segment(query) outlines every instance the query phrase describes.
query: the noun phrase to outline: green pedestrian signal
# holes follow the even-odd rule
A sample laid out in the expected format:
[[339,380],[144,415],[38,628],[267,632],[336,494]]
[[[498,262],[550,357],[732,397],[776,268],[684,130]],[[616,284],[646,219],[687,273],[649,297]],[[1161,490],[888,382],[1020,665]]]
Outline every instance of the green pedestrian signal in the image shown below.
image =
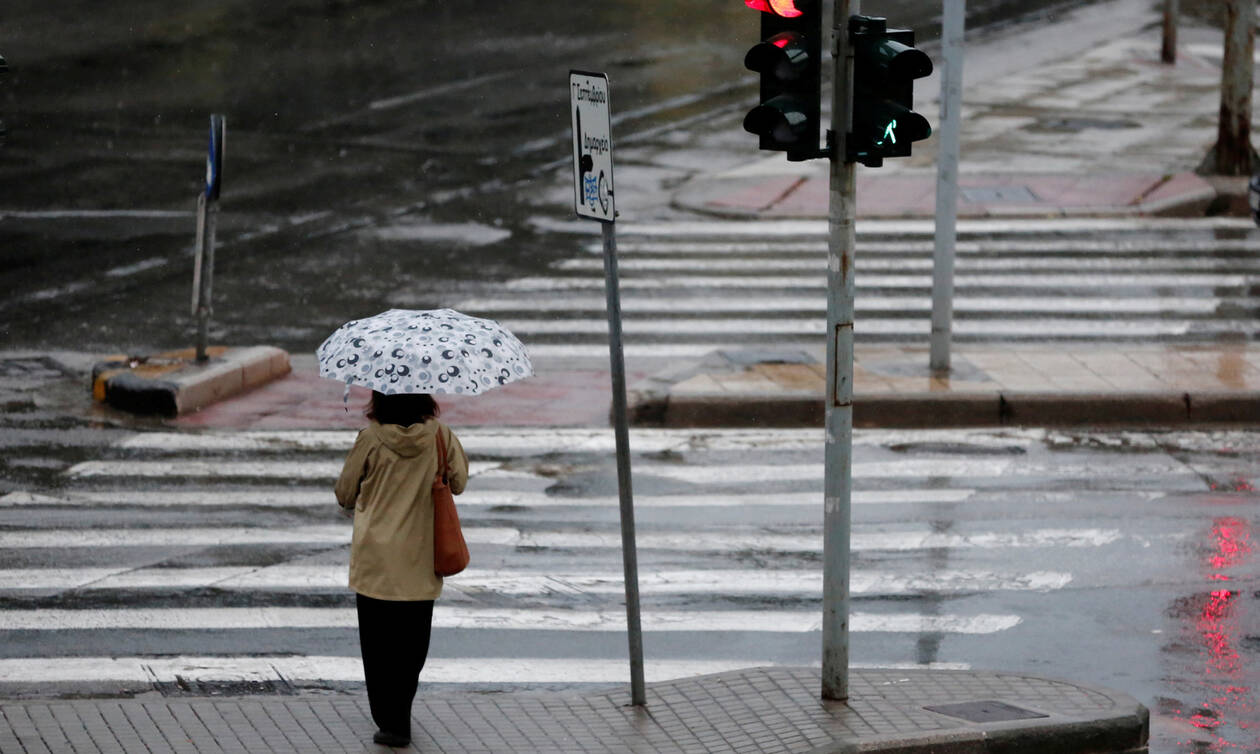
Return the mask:
[[925,117],[913,110],[913,81],[931,74],[933,68],[930,58],[914,46],[914,31],[907,29],[888,29],[885,18],[855,15],[850,18],[849,31],[854,57],[852,128],[846,139],[846,162],[859,162],[869,167],[880,167],[885,157],[910,156],[913,142],[925,139],[931,134],[931,128]]

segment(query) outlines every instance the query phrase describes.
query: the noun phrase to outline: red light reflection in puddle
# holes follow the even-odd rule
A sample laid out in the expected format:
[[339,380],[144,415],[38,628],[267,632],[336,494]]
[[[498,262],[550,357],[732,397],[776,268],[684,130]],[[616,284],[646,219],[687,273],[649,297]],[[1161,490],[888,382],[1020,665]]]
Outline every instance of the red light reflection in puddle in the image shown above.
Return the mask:
[[[1215,740],[1207,750],[1220,751],[1243,748],[1250,745],[1231,743],[1221,734],[1230,722],[1242,731],[1255,727],[1256,706],[1252,687],[1243,683],[1245,668],[1236,647],[1236,638],[1240,628],[1235,606],[1246,593],[1223,588],[1211,591],[1195,619],[1194,629],[1207,653],[1202,685],[1213,695],[1185,719],[1194,726],[1212,734]],[[1215,519],[1211,532],[1212,551],[1207,559],[1208,579],[1217,582],[1229,582],[1233,578],[1227,571],[1243,563],[1253,552],[1249,522],[1234,516]]]
[[1213,482],[1209,483],[1209,488],[1214,491],[1239,492],[1255,492],[1256,489],[1252,481],[1241,477],[1236,477],[1227,484],[1220,484]]

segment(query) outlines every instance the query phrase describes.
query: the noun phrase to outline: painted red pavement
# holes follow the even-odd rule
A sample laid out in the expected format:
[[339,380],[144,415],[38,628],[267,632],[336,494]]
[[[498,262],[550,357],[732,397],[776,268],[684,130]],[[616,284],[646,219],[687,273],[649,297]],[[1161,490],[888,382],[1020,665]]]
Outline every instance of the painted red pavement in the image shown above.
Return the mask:
[[[477,396],[438,395],[443,421],[453,426],[608,426],[611,391],[608,371],[584,370],[545,374]],[[367,425],[363,413],[369,393],[363,388],[353,388],[346,404],[342,401],[343,385],[296,369],[287,376],[249,392],[173,420],[174,425],[185,428],[261,429],[315,429],[358,428]],[[647,375],[628,372],[627,379],[632,384]]]
[[[1163,211],[1170,206],[1204,206],[1216,194],[1212,186],[1202,178],[1189,172],[1170,175],[1154,174],[983,173],[959,175],[958,216],[963,217],[995,217],[1065,215],[1086,216],[1136,213],[1142,211]],[[753,178],[722,178],[690,185],[676,200],[685,207],[719,214],[773,218],[826,217],[829,185],[826,174],[821,171],[815,176],[761,176]],[[935,212],[936,174],[905,174],[883,175],[859,174],[857,181],[857,212],[860,217],[932,217]]]

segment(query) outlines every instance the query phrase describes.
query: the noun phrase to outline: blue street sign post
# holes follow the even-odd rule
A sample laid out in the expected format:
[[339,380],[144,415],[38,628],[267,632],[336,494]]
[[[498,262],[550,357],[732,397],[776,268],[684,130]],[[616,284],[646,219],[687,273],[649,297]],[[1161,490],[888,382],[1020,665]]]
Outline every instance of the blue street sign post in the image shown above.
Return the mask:
[[205,362],[208,358],[207,354],[209,321],[212,313],[212,285],[214,262],[215,233],[222,180],[222,171],[225,135],[225,118],[221,115],[215,114],[210,116],[209,144],[206,163],[206,176],[204,189],[198,196],[194,273],[191,312],[197,323],[196,358],[197,362]]

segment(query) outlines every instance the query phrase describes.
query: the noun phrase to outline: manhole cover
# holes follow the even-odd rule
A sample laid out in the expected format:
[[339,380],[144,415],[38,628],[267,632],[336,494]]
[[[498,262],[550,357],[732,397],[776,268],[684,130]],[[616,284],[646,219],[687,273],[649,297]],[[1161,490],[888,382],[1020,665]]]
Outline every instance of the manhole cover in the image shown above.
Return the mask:
[[288,681],[281,678],[275,679],[239,680],[230,681],[224,680],[202,680],[176,675],[174,681],[155,682],[152,686],[165,697],[192,696],[204,697],[209,696],[222,696],[227,697],[265,695],[293,695],[297,693]]
[[1047,715],[994,700],[984,700],[942,705],[926,706],[922,709],[977,723],[997,722],[1050,717]]
[[720,351],[721,356],[731,363],[738,366],[748,366],[765,363],[774,364],[811,364],[816,363],[816,359],[809,354],[799,350],[757,349],[733,349]]
[[997,186],[961,188],[961,192],[965,200],[972,203],[999,203],[1003,202],[1020,203],[1029,203],[1038,201],[1038,197],[1026,186],[1019,185],[1017,186]]

